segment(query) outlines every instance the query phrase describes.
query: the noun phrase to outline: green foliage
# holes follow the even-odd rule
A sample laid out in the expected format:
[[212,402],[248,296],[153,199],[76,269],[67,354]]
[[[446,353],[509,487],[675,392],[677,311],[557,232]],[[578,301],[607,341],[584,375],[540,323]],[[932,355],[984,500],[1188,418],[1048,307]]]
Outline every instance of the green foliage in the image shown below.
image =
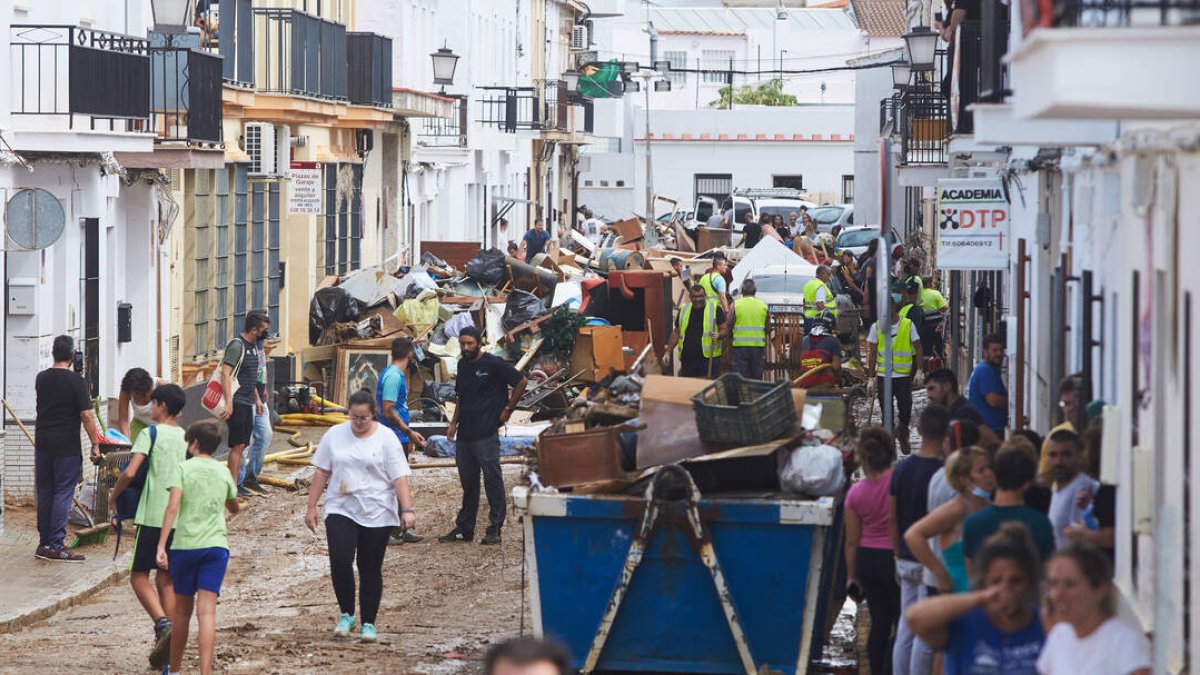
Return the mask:
[[[735,89],[733,103],[744,105],[779,106],[795,106],[800,105],[796,97],[783,91],[783,79],[774,79],[756,87],[746,86]],[[709,103],[709,107],[725,109],[729,108],[730,87],[722,87],[719,91],[719,99]]]
[[589,318],[569,309],[563,305],[556,309],[552,318],[548,319],[540,325],[541,336],[544,341],[539,352],[539,356],[557,359],[569,359],[574,348],[575,339],[579,329],[586,323]]

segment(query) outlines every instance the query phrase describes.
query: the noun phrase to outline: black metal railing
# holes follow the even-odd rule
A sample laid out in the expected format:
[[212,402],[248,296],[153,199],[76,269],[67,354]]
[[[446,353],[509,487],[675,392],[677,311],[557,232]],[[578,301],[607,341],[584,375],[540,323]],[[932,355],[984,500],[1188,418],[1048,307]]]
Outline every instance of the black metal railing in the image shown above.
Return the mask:
[[469,122],[468,117],[468,106],[469,100],[463,96],[454,96],[451,114],[448,118],[427,118],[422,120],[418,136],[423,143],[428,146],[467,148]]
[[880,135],[889,135],[898,130],[897,120],[901,103],[901,96],[898,91],[891,96],[880,100]]
[[254,85],[258,91],[343,100],[348,99],[347,82],[347,35],[344,25],[323,19],[297,10],[260,8],[252,9],[257,40]]
[[480,108],[480,117],[478,121],[485,126],[494,126],[504,132],[513,133],[520,130],[536,130],[541,128],[539,89],[532,87],[508,87],[487,86],[478,88],[484,93],[479,100]]
[[973,113],[969,107],[979,101],[981,60],[982,54],[982,27],[979,21],[963,21],[960,25],[954,49],[947,52],[946,62],[953,58],[953,51],[958,50],[957,69],[953,68],[951,63],[946,63],[944,72],[949,72],[951,80],[950,100],[952,132],[960,134],[973,134]]
[[151,106],[150,129],[159,141],[182,141],[206,143],[220,143],[222,139],[222,60],[219,56],[186,47],[170,46],[153,46],[149,48],[151,64],[151,83],[150,90]]
[[254,19],[251,0],[220,0],[216,8],[211,7],[198,15],[195,24],[201,31],[202,47],[205,51],[219,54],[222,58],[222,78],[230,84],[247,88],[254,87],[254,58],[255,38]]
[[1054,7],[1053,25],[1057,27],[1105,27],[1194,25],[1200,22],[1200,0],[1055,0]]
[[537,87],[539,97],[538,108],[540,120],[539,129],[549,131],[564,131],[568,130],[569,92],[567,84],[564,80],[547,80],[538,80]]
[[905,91],[898,109],[897,122],[900,128],[901,148],[901,158],[904,165],[912,166],[945,164],[949,122],[949,106],[946,98],[932,87],[926,87]]
[[347,66],[348,93],[351,103],[381,107],[392,107],[392,39],[378,34],[366,32],[352,32],[347,34]]
[[57,116],[65,119],[68,129],[86,123],[88,128],[96,129],[103,125],[110,130],[141,131],[150,117],[150,62],[147,39],[71,26],[12,24],[10,36],[12,79],[11,113],[15,116]]

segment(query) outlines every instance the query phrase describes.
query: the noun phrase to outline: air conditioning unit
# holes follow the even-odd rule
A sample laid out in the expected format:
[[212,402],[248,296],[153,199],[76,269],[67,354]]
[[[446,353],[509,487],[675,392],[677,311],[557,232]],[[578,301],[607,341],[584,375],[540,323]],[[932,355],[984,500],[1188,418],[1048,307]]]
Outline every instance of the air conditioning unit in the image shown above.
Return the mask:
[[277,174],[278,163],[277,161],[278,151],[275,124],[261,122],[250,122],[245,124],[245,151],[250,156],[249,176],[271,176]]
[[592,26],[590,20],[585,22],[572,26],[570,49],[577,51],[587,50],[591,44],[591,30]]

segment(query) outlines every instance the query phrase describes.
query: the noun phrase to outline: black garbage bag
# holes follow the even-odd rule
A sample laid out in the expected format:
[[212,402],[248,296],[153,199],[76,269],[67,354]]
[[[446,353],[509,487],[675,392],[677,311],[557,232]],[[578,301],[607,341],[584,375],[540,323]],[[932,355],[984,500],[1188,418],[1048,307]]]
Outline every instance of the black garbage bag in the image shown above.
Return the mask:
[[505,276],[505,254],[499,250],[494,248],[480,250],[466,265],[465,272],[468,277],[484,284],[498,286],[503,283]]
[[513,290],[508,296],[505,311],[502,317],[502,325],[505,331],[510,331],[530,321],[547,312],[542,300],[530,292],[521,290]]
[[335,323],[354,321],[358,320],[362,311],[359,301],[355,299],[345,290],[339,287],[330,287],[316,291],[310,303],[310,315],[309,338],[310,344],[318,344],[321,335],[327,328]]

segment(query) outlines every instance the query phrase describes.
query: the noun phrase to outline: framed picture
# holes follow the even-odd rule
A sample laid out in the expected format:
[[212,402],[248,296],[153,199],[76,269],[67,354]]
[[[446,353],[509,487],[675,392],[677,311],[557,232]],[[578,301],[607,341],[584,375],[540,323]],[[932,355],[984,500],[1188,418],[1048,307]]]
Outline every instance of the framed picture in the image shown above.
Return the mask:
[[374,394],[380,377],[390,362],[390,348],[360,348],[338,347],[336,353],[335,385],[334,398],[339,405],[346,405],[350,394],[365,388]]

